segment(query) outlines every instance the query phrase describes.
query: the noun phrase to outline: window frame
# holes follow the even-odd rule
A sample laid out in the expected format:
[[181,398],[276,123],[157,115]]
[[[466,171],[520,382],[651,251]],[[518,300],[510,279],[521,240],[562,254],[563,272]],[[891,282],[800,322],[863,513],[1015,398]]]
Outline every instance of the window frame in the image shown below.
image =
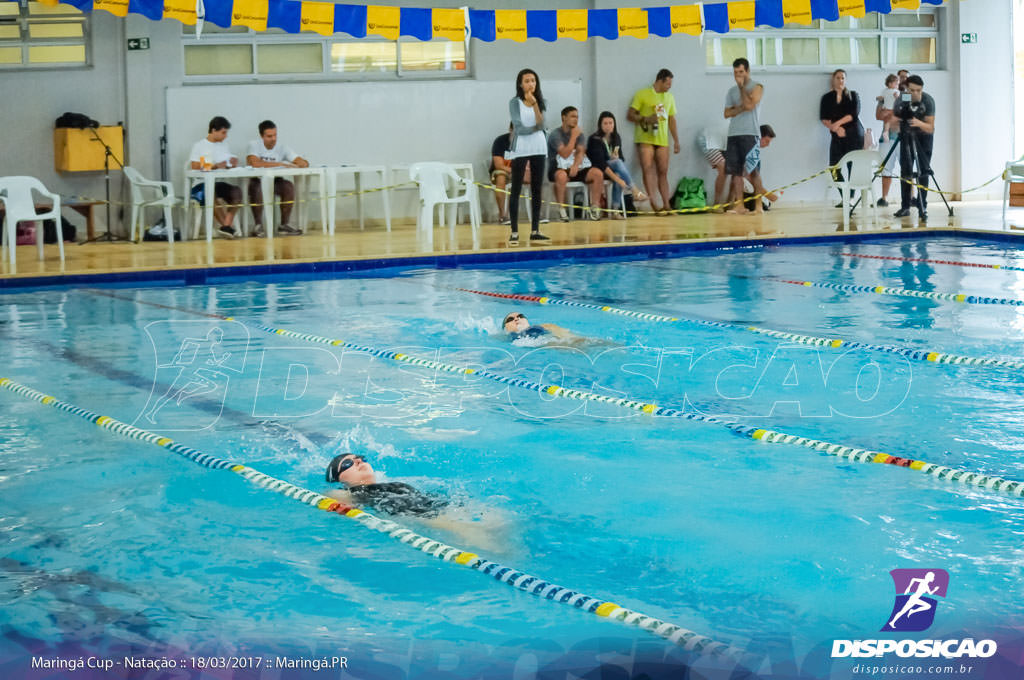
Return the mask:
[[[232,32],[204,33],[201,39],[195,38],[194,27],[183,25],[182,40],[182,77],[185,84],[277,83],[284,82],[396,82],[418,80],[442,80],[472,78],[472,41],[464,41],[466,69],[443,71],[417,70],[403,70],[401,56],[402,44],[429,42],[405,36],[393,41],[377,36],[354,38],[345,33],[337,33],[327,37],[315,32],[286,33],[282,31],[262,32],[248,28],[244,31]],[[253,73],[239,74],[190,75],[185,72],[185,54],[189,46],[207,46],[211,45],[250,45],[252,50]],[[352,72],[336,72],[331,69],[331,46],[337,43],[364,43],[369,42],[396,43],[396,65],[394,71]],[[271,44],[294,44],[299,43],[312,44],[319,43],[321,48],[321,72],[312,72],[264,74],[259,73],[259,46]],[[439,38],[435,42],[457,42]]]
[[[10,5],[16,5],[20,8],[17,16],[7,17],[0,16],[0,25],[18,25],[20,34],[18,39],[0,40],[0,47],[7,48],[18,47],[21,53],[21,62],[17,64],[0,64],[0,73],[7,73],[23,71],[58,70],[83,70],[92,68],[93,63],[91,14],[85,12],[73,12],[71,5],[58,5],[70,10],[63,14],[34,15],[29,12],[29,0],[18,0],[4,3]],[[78,46],[83,45],[85,54],[83,62],[29,62],[30,48],[50,46]],[[73,24],[82,25],[82,37],[30,38],[29,33],[29,24]]]
[[[894,71],[898,68],[909,68],[915,71],[934,71],[945,70],[946,51],[944,41],[948,28],[948,20],[943,7],[923,7],[918,10],[894,10],[890,14],[868,13],[878,15],[878,28],[854,28],[832,29],[823,28],[825,20],[815,20],[818,25],[777,28],[760,28],[737,35],[732,32],[714,36],[705,51],[705,69],[708,74],[732,73],[731,64],[716,65],[708,62],[709,50],[721,55],[720,40],[747,39],[747,57],[751,62],[751,72],[798,73],[830,73],[839,67],[851,71],[861,70],[868,71],[887,70]],[[760,41],[762,63],[770,52],[775,60],[777,47],[776,41],[786,39],[818,39],[818,63],[793,65],[756,63],[749,57],[756,48],[753,44]],[[872,38],[878,42],[879,58],[876,62],[851,64],[827,64],[827,39]],[[895,40],[901,38],[931,38],[935,40],[936,60],[934,64],[907,64],[895,62]],[[935,16],[935,27],[886,27],[887,19],[893,15],[916,15],[930,14]]]

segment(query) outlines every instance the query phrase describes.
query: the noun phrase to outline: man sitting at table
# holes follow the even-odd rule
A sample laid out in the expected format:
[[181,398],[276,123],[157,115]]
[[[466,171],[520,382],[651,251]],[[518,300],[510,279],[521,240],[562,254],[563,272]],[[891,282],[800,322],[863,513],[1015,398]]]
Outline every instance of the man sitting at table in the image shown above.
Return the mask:
[[[232,153],[225,141],[230,127],[229,121],[221,116],[215,116],[209,123],[207,136],[193,145],[189,158],[191,169],[204,171],[237,167],[239,161]],[[215,185],[214,195],[214,215],[219,225],[219,230],[223,236],[234,239],[239,233],[232,225],[235,215],[242,202],[242,192],[238,187],[226,182],[217,181]],[[191,195],[200,205],[205,205],[204,184],[201,182],[192,188]]]
[[[249,143],[246,165],[257,168],[294,167],[305,168],[309,166],[309,162],[297,155],[292,149],[277,142],[277,127],[271,120],[265,120],[258,125],[260,138]],[[291,226],[289,220],[294,206],[295,190],[292,182],[282,177],[274,177],[274,194],[280,198],[281,223],[277,230],[280,235],[296,235],[302,233],[301,229]],[[256,227],[255,236],[264,236],[262,187],[260,179],[254,178],[249,181],[248,193]]]

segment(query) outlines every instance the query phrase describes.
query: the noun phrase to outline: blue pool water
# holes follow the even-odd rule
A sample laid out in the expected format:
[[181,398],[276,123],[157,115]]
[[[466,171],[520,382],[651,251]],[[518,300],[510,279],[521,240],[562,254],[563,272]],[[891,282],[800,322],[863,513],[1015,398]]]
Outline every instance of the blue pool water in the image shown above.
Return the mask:
[[[455,290],[460,288],[551,297],[649,312],[966,355],[1023,359],[1024,308],[837,291],[768,281],[767,277],[1024,299],[1024,272],[837,256],[844,252],[1024,266],[1024,256],[1002,244],[937,239],[726,250],[685,258],[407,271],[396,277],[238,283],[207,287],[47,291],[6,294],[0,307],[1,376],[320,493],[327,460],[342,450],[365,454],[385,475],[456,499],[463,524],[495,528],[482,541],[401,519],[420,533],[769,658],[831,647],[831,640],[876,637],[894,603],[891,568],[945,568],[952,580],[929,637],[1020,637],[1024,591],[1024,500],[891,466],[850,463],[797,446],[754,441],[712,424],[640,415],[617,406],[559,399],[472,376],[454,375],[268,333],[206,315],[227,316],[535,381],[688,409],[730,421],[1024,481],[1024,381],[1020,370],[931,364],[889,354],[814,348],[730,328],[646,321],[588,309],[507,301]],[[342,517],[318,511],[219,472],[0,389],[0,626],[44,642],[103,635],[134,644],[239,645],[269,642],[299,651],[343,647],[388,653],[418,639],[445,650],[582,645],[607,638],[633,650],[670,648],[659,637],[506,587],[476,572],[439,561]],[[570,348],[509,345],[497,328],[512,309],[599,340]],[[199,394],[155,406],[189,381]]]

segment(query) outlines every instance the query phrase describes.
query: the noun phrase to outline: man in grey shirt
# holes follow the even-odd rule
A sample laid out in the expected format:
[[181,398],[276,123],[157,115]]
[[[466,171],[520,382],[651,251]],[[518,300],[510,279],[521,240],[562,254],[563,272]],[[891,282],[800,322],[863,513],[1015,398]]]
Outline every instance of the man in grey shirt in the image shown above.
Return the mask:
[[[726,173],[732,176],[732,200],[740,200],[743,195],[743,182],[746,158],[750,151],[757,143],[760,133],[760,105],[763,95],[763,86],[751,80],[748,59],[738,58],[733,63],[734,77],[736,84],[727,93],[724,117],[730,120],[725,158]],[[735,204],[734,211],[740,214],[747,212],[742,202]],[[756,170],[749,175],[753,184]]]

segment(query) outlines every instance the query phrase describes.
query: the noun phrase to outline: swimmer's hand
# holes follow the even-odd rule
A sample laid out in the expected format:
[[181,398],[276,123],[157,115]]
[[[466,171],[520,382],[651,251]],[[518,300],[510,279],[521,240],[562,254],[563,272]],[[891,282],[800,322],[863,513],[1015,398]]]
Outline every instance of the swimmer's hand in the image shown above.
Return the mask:
[[575,335],[570,331],[557,325],[548,323],[545,323],[540,325],[557,338],[562,339],[567,339],[572,337]]

